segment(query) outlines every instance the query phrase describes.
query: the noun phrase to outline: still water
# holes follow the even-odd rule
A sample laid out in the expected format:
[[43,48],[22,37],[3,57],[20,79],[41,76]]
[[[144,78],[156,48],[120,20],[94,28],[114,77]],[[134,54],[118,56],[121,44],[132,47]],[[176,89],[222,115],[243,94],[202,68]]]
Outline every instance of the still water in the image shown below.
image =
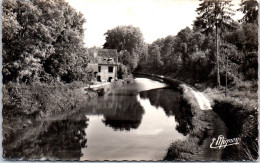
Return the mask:
[[[164,91],[159,91],[161,90],[170,91],[170,88],[166,89],[161,89],[167,87],[166,84],[143,78],[137,78],[134,83],[114,90],[98,100],[98,103],[108,104],[106,108],[101,107],[97,106],[97,110],[99,108],[104,111],[99,111],[98,115],[89,114],[85,115],[89,118],[89,125],[86,129],[87,137],[87,148],[82,149],[83,157],[82,155],[81,160],[160,160],[164,157],[171,142],[178,140],[183,139],[183,135],[176,131],[176,124],[175,117],[166,114],[163,107],[155,103],[161,100],[169,100],[168,93],[164,94]],[[173,95],[172,98],[176,98]],[[148,91],[153,89],[153,91]]]
[[116,160],[163,160],[172,142],[185,139],[185,129],[187,128],[185,121],[186,116],[180,103],[180,95],[177,90],[164,83],[144,78],[136,78],[134,83],[117,88],[96,99],[81,105],[82,109],[72,113],[67,117],[60,120],[52,120],[40,121],[35,123],[35,129],[29,134],[27,139],[21,142],[9,143],[5,148],[4,154],[6,158],[36,159],[59,160]]

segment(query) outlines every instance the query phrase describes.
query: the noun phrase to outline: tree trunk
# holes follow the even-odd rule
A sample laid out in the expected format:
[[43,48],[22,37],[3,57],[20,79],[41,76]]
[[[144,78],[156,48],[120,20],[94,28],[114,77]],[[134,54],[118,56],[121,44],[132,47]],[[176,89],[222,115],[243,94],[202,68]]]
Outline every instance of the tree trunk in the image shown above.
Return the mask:
[[218,41],[219,43],[218,32],[218,26],[216,23],[216,55],[217,69],[217,86],[220,87],[220,81],[219,66],[219,48]]
[[228,65],[228,56],[226,52],[226,72],[225,77],[226,75],[225,88],[225,96],[227,96],[227,79]]

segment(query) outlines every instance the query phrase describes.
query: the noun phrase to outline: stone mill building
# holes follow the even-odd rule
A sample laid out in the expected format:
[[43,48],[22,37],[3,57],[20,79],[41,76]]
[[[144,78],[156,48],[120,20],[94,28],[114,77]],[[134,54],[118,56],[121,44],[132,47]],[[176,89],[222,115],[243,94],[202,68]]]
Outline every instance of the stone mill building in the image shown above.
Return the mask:
[[88,71],[94,73],[94,75],[96,79],[96,81],[101,82],[111,82],[117,79],[118,58],[118,55],[117,50],[113,49],[96,49],[89,52]]

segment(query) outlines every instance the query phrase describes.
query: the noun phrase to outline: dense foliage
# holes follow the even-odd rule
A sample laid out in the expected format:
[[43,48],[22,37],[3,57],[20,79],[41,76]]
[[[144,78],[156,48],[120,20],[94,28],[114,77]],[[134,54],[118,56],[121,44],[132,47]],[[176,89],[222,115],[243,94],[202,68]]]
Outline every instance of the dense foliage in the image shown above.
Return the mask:
[[62,81],[69,82],[80,79],[82,80],[86,79],[84,72],[86,57],[85,49],[83,45],[83,24],[85,21],[82,14],[79,13],[63,0],[52,0],[48,1],[42,0],[37,0],[31,1],[27,0],[23,1],[19,0],[4,0],[2,4],[3,11],[2,15],[3,25],[3,36],[2,40],[3,44],[3,79],[4,83],[11,81],[30,83],[40,80],[40,81],[57,80],[61,79]]
[[[253,80],[257,79],[258,66],[257,62],[258,52],[258,25],[256,20],[258,17],[249,13],[258,11],[258,7],[250,5],[251,3],[255,6],[256,2],[241,1],[241,8],[238,10],[243,10],[246,16],[251,18],[244,18],[242,22],[237,22],[232,19],[233,12],[232,7],[233,6],[231,1],[218,1],[220,0],[208,1],[206,0],[201,2],[200,6],[197,8],[198,16],[193,25],[193,29],[187,27],[183,29],[176,35],[158,39],[148,46],[148,55],[146,60],[139,63],[137,71],[150,72],[169,75],[180,79],[190,83],[207,82],[213,86],[218,84],[225,85],[226,77],[229,85],[236,85],[239,81],[246,80]],[[216,80],[219,73],[219,84]],[[251,6],[245,8],[245,4]]]
[[241,8],[239,10],[243,12],[245,14],[244,17],[240,20],[248,23],[257,23],[258,21],[258,12],[259,4],[257,0],[242,0],[242,3],[240,4]]
[[103,47],[106,49],[117,49],[118,53],[122,50],[127,50],[123,52],[122,53],[123,57],[119,57],[119,62],[124,63],[127,65],[130,70],[134,70],[137,66],[140,58],[140,55],[144,53],[145,45],[143,36],[141,31],[138,27],[134,27],[130,25],[128,26],[119,26],[110,30],[108,30],[105,34],[106,37],[106,41]]

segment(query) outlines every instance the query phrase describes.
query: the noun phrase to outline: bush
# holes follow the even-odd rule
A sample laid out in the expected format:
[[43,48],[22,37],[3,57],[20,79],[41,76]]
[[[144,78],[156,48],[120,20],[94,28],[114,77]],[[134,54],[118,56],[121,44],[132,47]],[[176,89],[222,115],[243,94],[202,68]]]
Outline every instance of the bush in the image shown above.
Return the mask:
[[39,113],[41,114],[49,112],[56,112],[75,109],[80,102],[86,100],[89,96],[82,96],[82,94],[79,89],[83,87],[87,84],[80,82],[74,82],[70,84],[64,84],[60,82],[53,82],[48,84],[44,83],[35,82],[35,83],[29,85],[10,82],[3,86],[3,112],[8,112],[8,110],[13,110],[16,112],[28,115]]
[[118,72],[117,70],[118,78],[118,79],[122,79],[126,78],[129,74],[129,72],[128,68],[124,65],[120,63],[118,67]]

